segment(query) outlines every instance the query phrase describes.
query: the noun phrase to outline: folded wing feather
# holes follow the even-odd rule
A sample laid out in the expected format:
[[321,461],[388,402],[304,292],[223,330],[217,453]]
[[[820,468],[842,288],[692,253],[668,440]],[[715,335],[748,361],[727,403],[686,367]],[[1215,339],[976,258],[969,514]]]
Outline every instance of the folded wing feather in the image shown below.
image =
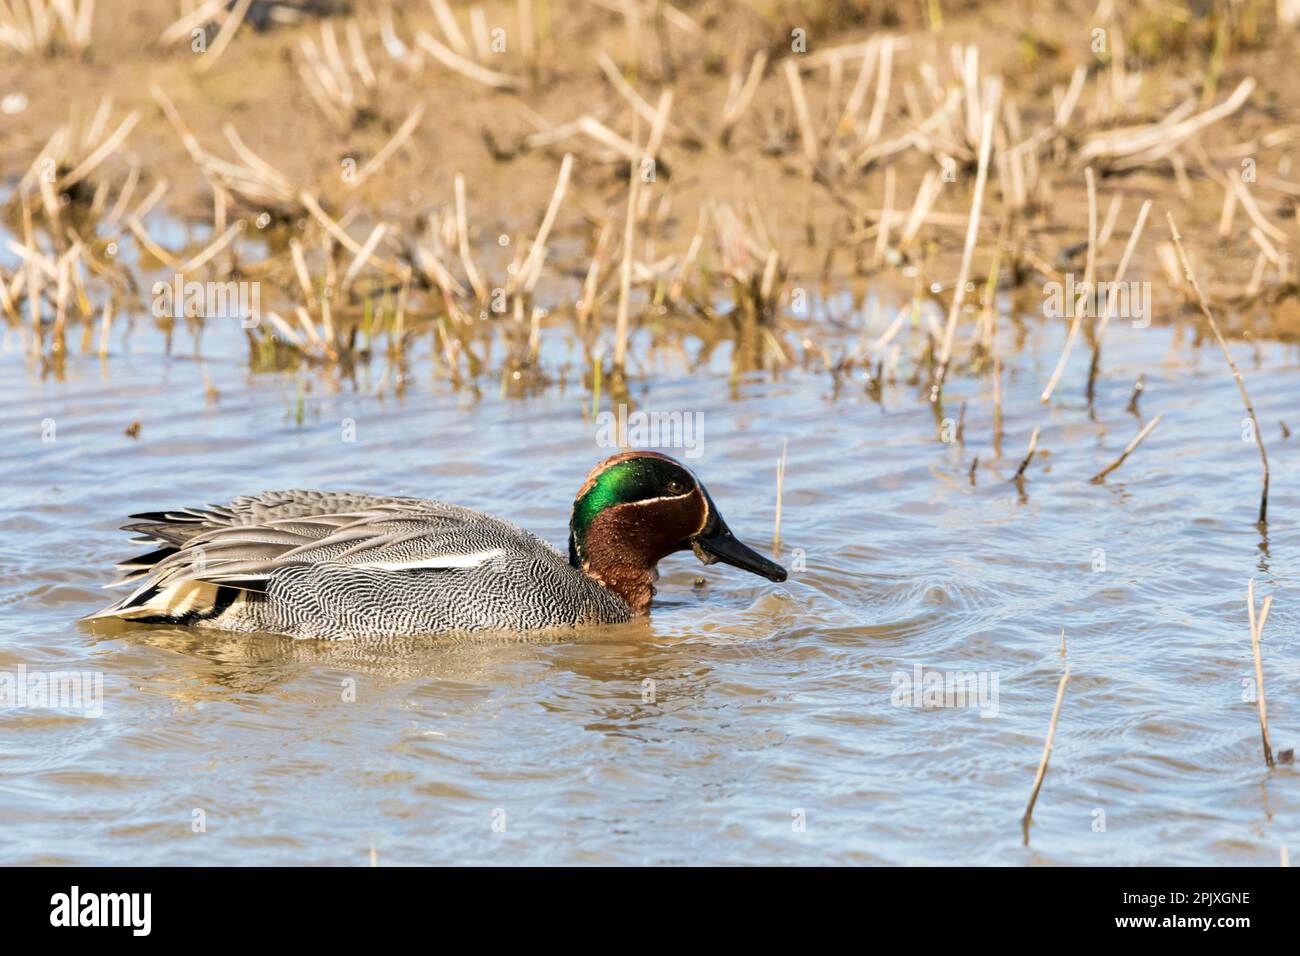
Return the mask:
[[117,566],[126,573],[113,585],[136,585],[132,594],[93,617],[185,613],[199,613],[221,587],[250,592],[264,591],[271,575],[284,568],[314,564],[342,564],[363,571],[446,570],[473,568],[498,559],[507,553],[537,546],[537,539],[507,523],[481,513],[435,501],[322,492],[272,492],[235,499],[230,505],[133,515],[140,523],[125,526],[158,549]]

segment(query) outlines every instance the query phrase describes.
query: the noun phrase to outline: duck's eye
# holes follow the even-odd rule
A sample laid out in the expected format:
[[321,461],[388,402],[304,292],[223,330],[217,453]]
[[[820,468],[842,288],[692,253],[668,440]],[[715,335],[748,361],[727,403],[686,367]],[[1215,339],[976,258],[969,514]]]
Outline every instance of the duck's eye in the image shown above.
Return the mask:
[[673,495],[679,495],[685,493],[687,488],[684,482],[676,479],[672,479],[667,482],[666,487],[667,491]]

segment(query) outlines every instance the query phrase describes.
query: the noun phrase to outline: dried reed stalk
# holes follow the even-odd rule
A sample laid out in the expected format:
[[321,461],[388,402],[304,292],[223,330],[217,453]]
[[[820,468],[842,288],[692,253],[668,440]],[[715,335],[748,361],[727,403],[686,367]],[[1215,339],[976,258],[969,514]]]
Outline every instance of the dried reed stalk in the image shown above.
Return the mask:
[[1171,236],[1183,274],[1183,278],[1192,291],[1202,315],[1206,318],[1232,372],[1245,407],[1253,426],[1255,441],[1259,449],[1263,471],[1262,489],[1258,519],[1258,524],[1267,524],[1268,497],[1270,481],[1270,470],[1267,454],[1256,414],[1242,375],[1232,357],[1227,343],[1200,288],[1199,283],[1181,241],[1181,237],[1171,213],[1167,213],[1167,221],[1171,232]]
[[300,288],[308,305],[314,307],[316,303],[316,299],[308,270],[306,264],[303,246],[297,238],[292,238],[289,243],[292,261]]
[[799,128],[804,154],[811,167],[816,168],[820,154],[819,146],[798,68],[792,59],[786,59],[783,64],[783,72],[789,88]]
[[458,250],[468,280],[479,302],[486,302],[489,297],[489,291],[473,259],[469,245],[469,234],[467,218],[465,181],[463,174],[457,173],[454,180]]
[[626,79],[621,71],[605,51],[601,51],[597,58],[597,64],[612,86],[636,112],[645,121],[653,124],[656,119],[656,110],[637,91]]
[[422,121],[424,106],[420,104],[413,108],[398,129],[389,140],[357,173],[353,186],[359,186],[385,164],[392,155],[405,143]]
[[1029,837],[1029,827],[1036,802],[1047,771],[1065,690],[1070,674],[1070,667],[1067,666],[1059,682],[1050,724],[1028,803],[1022,822],[1024,841],[1027,846]]
[[188,273],[196,271],[209,262],[229,245],[244,228],[242,221],[232,225],[202,250],[180,266],[179,272]]
[[1158,122],[1136,130],[1132,128],[1110,131],[1087,141],[1078,151],[1077,162],[1083,164],[1100,160],[1110,169],[1126,170],[1145,166],[1167,157],[1202,129],[1234,113],[1244,105],[1255,85],[1253,78],[1247,77],[1228,98],[1221,103],[1194,116],[1195,103],[1190,100]]
[[468,59],[471,55],[471,50],[448,3],[444,0],[430,0],[430,4],[441,28],[452,48],[457,54]]
[[896,169],[891,165],[886,168],[885,176],[883,204],[879,221],[875,245],[873,251],[873,263],[878,269],[884,260],[888,246],[890,230],[893,216],[892,208],[895,196],[896,182]]
[[51,53],[56,50],[59,42],[55,30],[63,33],[63,41],[76,53],[83,53],[89,48],[91,39],[90,33],[95,4],[93,0],[80,0],[79,5],[72,0],[12,0],[12,3],[0,2],[0,43],[8,46],[19,54]]
[[200,61],[197,68],[199,73],[205,73],[212,67],[229,45],[251,6],[252,0],[236,0],[234,7],[227,13],[215,39],[205,55]]
[[462,56],[438,41],[428,33],[423,31],[416,35],[416,43],[424,49],[445,66],[476,82],[492,88],[508,91],[518,90],[520,83],[516,78],[506,74],[488,69]]
[[994,413],[992,443],[996,454],[1001,458],[1003,428],[1002,387],[1002,372],[1000,355],[995,349],[993,359],[993,387]]
[[[297,196],[303,206],[325,229],[328,234],[356,256],[361,256],[363,246],[346,233],[342,226],[327,214],[312,195],[305,190],[301,190]],[[402,271],[398,265],[372,254],[367,257],[380,265],[384,271],[397,275]]]
[[101,315],[100,332],[98,354],[100,358],[107,357],[109,350],[109,340],[114,317],[113,298],[111,292],[104,303]]
[[768,56],[766,50],[760,50],[754,55],[744,82],[737,88],[734,96],[729,96],[724,106],[721,121],[720,141],[725,145],[730,141],[730,137],[756,95],[766,67]]
[[1264,759],[1269,768],[1274,767],[1274,761],[1268,724],[1267,709],[1265,700],[1261,650],[1262,633],[1272,602],[1272,594],[1265,598],[1257,618],[1253,577],[1248,583],[1248,607],[1256,683],[1256,691],[1257,705]]
[[893,51],[896,41],[894,37],[888,36],[883,39],[879,57],[879,70],[874,101],[864,138],[867,143],[873,143],[880,137],[891,88]]
[[997,83],[992,83],[980,127],[979,154],[976,180],[959,274],[948,316],[941,352],[931,388],[930,399],[931,403],[938,402],[951,357],[959,315],[964,301],[966,288],[977,238],[984,191],[987,177],[999,91]]
[[381,222],[374,227],[364,244],[356,251],[353,261],[345,273],[339,290],[346,292],[350,287],[355,278],[370,260],[374,251],[387,232],[388,228],[387,224]]
[[546,243],[567,190],[573,163],[573,154],[566,153],[562,161],[555,188],[539,229],[523,267],[517,274],[511,288],[521,287],[526,294],[531,294],[539,278],[546,252]]
[[[1088,242],[1084,281],[1084,287],[1091,300],[1095,303],[1096,297],[1094,285],[1097,239],[1097,200],[1095,178],[1092,168],[1088,167],[1085,171],[1088,198],[1089,224]],[[1070,354],[1080,331],[1084,314],[1087,310],[1079,306],[1078,302],[1070,302],[1069,305],[1075,312],[1061,356],[1040,398],[1041,403],[1048,403],[1064,372]]]
[[1013,480],[1018,480],[1022,478],[1035,455],[1040,433],[1041,426],[1036,426],[1032,433],[1026,455],[1020,464],[1014,476]]
[[160,43],[165,44],[173,43],[191,34],[191,32],[221,14],[226,5],[225,0],[207,0],[192,11],[184,15],[172,23],[160,36]]
[[1105,335],[1114,307],[1119,285],[1123,282],[1137,245],[1139,239],[1142,234],[1151,206],[1151,200],[1145,200],[1141,206],[1132,231],[1117,268],[1116,273],[1107,297],[1107,308],[1101,319],[1097,332],[1098,348]]
[[55,186],[56,191],[62,192],[83,179],[110,155],[115,152],[134,127],[140,118],[139,111],[133,111],[125,118],[115,131],[73,169],[59,179]]
[[780,558],[781,542],[781,524],[783,500],[783,490],[788,448],[788,439],[783,439],[782,453],[777,462],[776,493],[776,504],[772,553],[774,558]]
[[1159,415],[1145,425],[1137,435],[1131,440],[1122,453],[1114,462],[1094,476],[1091,481],[1095,483],[1101,483],[1105,477],[1119,468],[1129,456],[1158,424],[1161,419]]
[[624,231],[616,328],[614,363],[615,369],[620,373],[624,372],[629,321],[630,291],[640,180],[638,164],[635,160],[630,163],[628,200]]

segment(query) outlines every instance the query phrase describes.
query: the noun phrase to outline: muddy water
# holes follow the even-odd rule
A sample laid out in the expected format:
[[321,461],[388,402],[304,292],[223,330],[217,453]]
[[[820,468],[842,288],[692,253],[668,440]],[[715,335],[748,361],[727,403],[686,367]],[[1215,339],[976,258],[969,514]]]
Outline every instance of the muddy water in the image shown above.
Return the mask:
[[[1093,419],[1082,400],[1087,354],[1077,353],[1050,410],[1037,401],[1061,346],[1061,326],[1028,319],[1022,340],[1005,320],[1005,456],[990,448],[991,385],[959,374],[949,382],[947,415],[967,400],[963,444],[942,442],[921,391],[900,379],[875,402],[855,380],[834,396],[824,371],[727,381],[725,348],[700,370],[658,361],[637,392],[642,408],[703,414],[697,469],[738,535],[770,548],[775,505],[775,460],[788,439],[781,559],[795,568],[782,586],[676,555],[661,566],[660,598],[650,621],[556,642],[421,640],[367,647],[161,628],[89,629],[76,620],[106,602],[112,563],[134,552],[116,526],[132,511],[224,501],[235,494],[282,487],[329,487],[441,497],[491,511],[563,544],[570,500],[587,469],[603,455],[574,386],[518,401],[459,393],[437,378],[420,343],[400,398],[377,365],[336,389],[285,374],[251,374],[237,329],[209,328],[198,360],[191,340],[179,333],[170,356],[148,321],[114,340],[110,361],[72,355],[64,380],[39,375],[11,328],[0,353],[0,673],[73,671],[103,682],[99,717],[66,705],[0,710],[0,863],[289,864],[441,863],[660,863],[1275,864],[1284,843],[1300,849],[1300,781],[1292,768],[1265,769],[1249,682],[1253,673],[1245,597],[1247,579],[1276,599],[1265,630],[1264,665],[1275,747],[1300,745],[1300,532],[1300,437],[1281,441],[1279,418],[1300,428],[1295,347],[1237,345],[1274,463],[1272,519],[1266,535],[1254,524],[1259,457],[1243,436],[1241,402],[1216,350],[1172,329],[1114,326]],[[1052,761],[1026,848],[1019,825],[1063,667],[1072,667]],[[1165,417],[1144,445],[1102,486],[1088,482],[1155,413]],[[1010,480],[1034,425],[1043,425],[1040,449],[1021,486]],[[971,696],[925,693],[930,680],[973,673]],[[1147,377],[1138,415],[1125,409],[1138,373]],[[554,335],[546,354],[562,360],[568,344]]]

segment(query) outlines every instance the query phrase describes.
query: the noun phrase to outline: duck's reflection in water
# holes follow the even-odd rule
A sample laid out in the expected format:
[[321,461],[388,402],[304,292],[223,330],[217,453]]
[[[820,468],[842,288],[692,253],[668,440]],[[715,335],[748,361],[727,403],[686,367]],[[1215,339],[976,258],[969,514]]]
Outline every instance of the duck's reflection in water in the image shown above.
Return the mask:
[[[556,669],[588,680],[596,690],[580,701],[559,695],[535,695],[542,707],[560,711],[582,705],[594,719],[588,729],[622,732],[664,711],[663,696],[669,692],[675,707],[688,699],[704,700],[712,671],[692,656],[683,640],[654,634],[647,619],[638,619],[623,625],[522,634],[478,633],[424,637],[398,636],[352,641],[311,641],[278,636],[155,626],[120,628],[98,637],[104,664],[111,670],[134,671],[134,681],[181,704],[227,700],[255,703],[258,696],[275,697],[286,691],[299,695],[306,686],[317,691],[330,686],[346,701],[349,684],[382,688],[385,693],[409,699],[417,710],[437,710],[445,689],[458,698],[475,687],[486,696],[509,688],[521,693]],[[151,655],[153,666],[140,669],[139,653],[164,650],[166,656]],[[115,667],[112,661],[121,654],[131,658]]]

